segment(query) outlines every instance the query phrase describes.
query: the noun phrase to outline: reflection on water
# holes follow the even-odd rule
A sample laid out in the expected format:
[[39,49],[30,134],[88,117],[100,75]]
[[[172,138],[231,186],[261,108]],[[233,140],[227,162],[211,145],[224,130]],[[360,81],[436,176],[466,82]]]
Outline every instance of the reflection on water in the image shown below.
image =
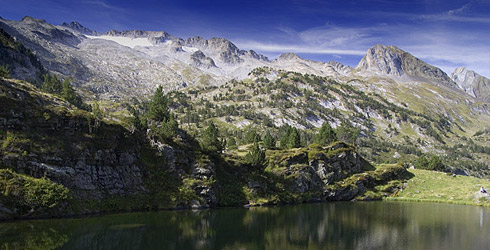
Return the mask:
[[247,209],[237,208],[218,209],[198,211],[168,211],[109,215],[80,219],[24,221],[0,224],[0,249],[7,249],[189,249],[487,249],[490,244],[490,222],[487,216],[490,212],[488,208],[444,204],[389,202],[336,202],[277,207],[263,207]]

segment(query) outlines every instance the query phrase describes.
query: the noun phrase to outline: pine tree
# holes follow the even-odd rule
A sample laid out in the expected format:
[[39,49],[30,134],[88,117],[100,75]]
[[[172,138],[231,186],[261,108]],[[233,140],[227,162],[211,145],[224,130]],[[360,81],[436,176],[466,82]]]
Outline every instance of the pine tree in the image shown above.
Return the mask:
[[9,65],[0,65],[0,77],[7,78],[11,78],[10,73],[8,66]]
[[246,156],[246,160],[249,165],[255,170],[263,170],[265,166],[266,161],[265,154],[265,150],[262,150],[259,146],[258,142],[256,140]]
[[67,79],[63,81],[61,91],[61,97],[78,108],[85,109],[87,108],[84,104],[80,96],[76,93],[68,79]]
[[58,79],[56,75],[45,74],[44,77],[44,81],[41,86],[41,89],[42,91],[54,94],[61,94],[62,88],[62,84],[60,80]]
[[219,132],[217,128],[212,121],[209,126],[205,129],[201,140],[201,146],[204,151],[211,153],[218,153],[222,151],[223,149],[223,145],[219,138]]
[[101,122],[103,119],[103,114],[98,103],[96,101],[92,106],[92,114],[95,120],[94,123],[94,127],[96,131],[98,127],[99,127]]
[[315,139],[315,141],[316,143],[324,146],[329,144],[337,140],[337,136],[335,132],[329,124],[328,122],[324,122],[318,134]]
[[439,157],[435,155],[433,155],[428,162],[428,168],[429,170],[438,171],[444,171],[445,169],[445,165],[444,165]]
[[288,148],[297,148],[301,146],[301,141],[300,137],[299,132],[296,128],[292,128],[291,131],[290,136],[289,134],[288,145],[287,143]]
[[169,120],[165,122],[161,122],[158,126],[154,126],[153,129],[155,131],[155,135],[157,136],[160,141],[163,141],[171,139],[176,135],[178,127],[178,123],[177,122],[173,116],[170,116]]
[[155,136],[162,141],[169,140],[176,136],[178,128],[178,123],[174,116],[170,112],[168,108],[168,98],[164,95],[162,86],[158,86],[148,106],[148,111],[146,115],[146,121],[150,120],[149,123],[151,135]]
[[143,123],[141,120],[137,111],[134,107],[130,106],[129,106],[128,110],[131,115],[129,123],[130,127],[130,130],[133,134],[133,132],[141,130],[143,127]]
[[168,104],[168,100],[166,96],[164,95],[162,86],[158,86],[157,90],[156,90],[152,99],[149,104],[149,109],[147,115],[149,120],[150,119],[159,122],[164,122],[169,121],[170,117],[169,111],[167,106]]
[[353,127],[351,123],[348,121],[343,121],[340,126],[336,128],[336,134],[339,140],[350,143],[354,144],[360,132],[360,129],[358,128]]
[[270,133],[269,130],[267,130],[265,136],[264,134],[263,143],[264,148],[269,149],[274,149],[275,147],[276,142],[274,138]]
[[245,135],[245,142],[246,144],[255,142],[256,141],[260,141],[260,136],[256,131],[255,129],[250,128]]
[[289,140],[290,136],[292,132],[292,127],[288,125],[285,125],[286,129],[286,131],[283,135],[280,140],[280,144],[281,148],[285,149],[288,148]]

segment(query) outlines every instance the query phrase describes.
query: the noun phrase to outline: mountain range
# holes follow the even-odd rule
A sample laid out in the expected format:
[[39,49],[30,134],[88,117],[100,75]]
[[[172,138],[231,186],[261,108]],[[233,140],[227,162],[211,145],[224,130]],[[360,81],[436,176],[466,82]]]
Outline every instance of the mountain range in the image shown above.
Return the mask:
[[284,53],[273,61],[252,50],[247,51],[239,49],[231,42],[223,38],[204,39],[198,36],[184,39],[173,36],[163,31],[144,31],[136,30],[122,31],[112,30],[102,34],[85,27],[78,22],[64,23],[60,25],[52,25],[41,19],[26,17],[19,21],[0,20],[0,27],[17,39],[39,57],[43,65],[50,71],[73,79],[73,83],[80,88],[103,99],[115,99],[135,96],[142,97],[155,89],[157,85],[164,85],[166,90],[174,90],[197,85],[220,85],[232,79],[241,80],[247,78],[250,71],[256,68],[265,66],[276,69],[331,77],[335,79],[343,79],[372,74],[395,77],[399,80],[424,80],[452,87],[459,88],[478,100],[488,102],[490,97],[488,79],[468,70],[459,67],[450,77],[441,70],[418,59],[397,47],[377,45],[369,49],[366,55],[354,69],[333,61],[327,63],[306,60],[293,53]]

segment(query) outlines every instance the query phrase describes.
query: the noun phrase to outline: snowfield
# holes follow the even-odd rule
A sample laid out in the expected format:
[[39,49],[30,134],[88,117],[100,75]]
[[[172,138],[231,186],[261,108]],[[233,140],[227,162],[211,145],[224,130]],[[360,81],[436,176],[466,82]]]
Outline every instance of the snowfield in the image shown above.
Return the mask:
[[112,41],[124,46],[130,47],[131,48],[135,48],[136,46],[147,47],[154,46],[149,40],[148,38],[132,38],[128,37],[110,36],[90,36],[86,35],[87,38],[92,39],[100,39]]

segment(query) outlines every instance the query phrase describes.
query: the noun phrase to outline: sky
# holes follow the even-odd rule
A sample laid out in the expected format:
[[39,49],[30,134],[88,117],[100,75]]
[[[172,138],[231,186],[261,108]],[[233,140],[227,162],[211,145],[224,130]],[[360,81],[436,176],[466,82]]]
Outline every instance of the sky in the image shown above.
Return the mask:
[[252,49],[273,59],[286,52],[294,52],[305,58],[320,61],[337,61],[354,67],[370,47],[379,44],[396,46],[427,62],[440,68],[450,75],[456,67],[464,66],[480,74],[490,78],[490,0],[373,0],[369,1],[357,0],[266,0],[260,1],[226,0],[205,1],[187,0],[172,1],[166,0],[80,0],[76,1],[62,0],[0,0],[0,17],[10,20],[19,20],[26,15],[43,19],[52,24],[76,21],[89,28],[102,33],[112,29],[123,30],[135,29],[165,31],[177,37],[186,38],[199,35],[205,38],[224,37],[231,41],[241,49],[247,50]]

